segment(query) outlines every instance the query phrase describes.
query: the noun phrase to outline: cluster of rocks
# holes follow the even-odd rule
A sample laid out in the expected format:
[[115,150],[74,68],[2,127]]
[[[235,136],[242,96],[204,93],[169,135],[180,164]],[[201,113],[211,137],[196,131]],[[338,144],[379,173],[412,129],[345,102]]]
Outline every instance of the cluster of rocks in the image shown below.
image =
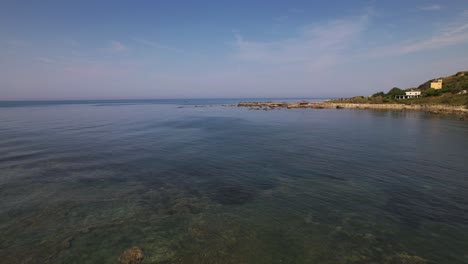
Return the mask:
[[135,246],[123,252],[120,256],[118,260],[119,260],[119,263],[124,264],[137,264],[141,263],[144,257],[144,253],[143,252],[139,247]]
[[468,115],[468,109],[463,106],[435,105],[430,105],[414,104],[410,105],[402,104],[370,104],[348,103],[317,102],[300,101],[300,102],[291,103],[281,102],[242,102],[237,105],[239,107],[247,107],[251,110],[268,110],[278,108],[284,108],[288,109],[299,108],[326,109],[369,109],[392,110],[417,110],[440,114],[454,114],[463,117],[462,120],[465,120]]
[[280,102],[242,102],[237,105],[239,107],[249,107],[249,109],[254,110],[261,110],[261,109],[265,110],[279,108],[289,108],[287,109],[294,108],[325,108],[326,105],[323,105],[323,103],[313,103],[306,101],[302,101],[294,103]]
[[288,103],[284,102],[242,102],[237,105],[239,107],[248,107],[250,111],[251,110],[268,110],[278,108],[284,108],[288,106]]

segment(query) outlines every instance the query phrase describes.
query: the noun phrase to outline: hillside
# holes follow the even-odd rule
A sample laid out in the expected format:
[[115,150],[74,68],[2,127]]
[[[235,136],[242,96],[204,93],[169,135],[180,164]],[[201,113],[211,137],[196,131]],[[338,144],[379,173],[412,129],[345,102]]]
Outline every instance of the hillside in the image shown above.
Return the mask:
[[460,91],[468,89],[468,71],[463,71],[451,76],[444,78],[443,79],[443,89],[447,89],[453,92],[460,92]]
[[443,81],[443,88],[441,91],[441,93],[449,92],[453,93],[457,93],[463,90],[468,89],[468,71],[462,71],[453,75],[446,77],[439,78],[430,80],[423,84],[418,87],[418,89],[425,90],[427,90],[427,84],[438,79],[442,79]]
[[[464,105],[468,107],[468,93],[465,92],[468,90],[468,71],[462,71],[453,75],[446,77],[429,80],[418,87],[418,90],[422,91],[422,96],[419,98],[399,100],[395,99],[395,95],[404,95],[406,91],[413,88],[403,89],[395,87],[390,90],[387,93],[381,92],[376,93],[369,97],[363,96],[358,96],[351,98],[333,100],[330,102],[343,103],[380,104],[384,103],[405,104],[429,104],[433,105],[437,104],[452,105],[457,106]],[[429,88],[429,83],[439,79],[443,79],[442,89],[437,90]]]

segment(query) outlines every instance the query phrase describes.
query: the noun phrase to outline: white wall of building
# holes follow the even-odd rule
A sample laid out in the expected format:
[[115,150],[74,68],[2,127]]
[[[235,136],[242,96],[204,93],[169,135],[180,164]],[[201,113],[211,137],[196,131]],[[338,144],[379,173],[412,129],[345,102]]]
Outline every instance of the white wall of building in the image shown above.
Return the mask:
[[405,92],[406,95],[413,96],[421,95],[421,91],[409,91]]

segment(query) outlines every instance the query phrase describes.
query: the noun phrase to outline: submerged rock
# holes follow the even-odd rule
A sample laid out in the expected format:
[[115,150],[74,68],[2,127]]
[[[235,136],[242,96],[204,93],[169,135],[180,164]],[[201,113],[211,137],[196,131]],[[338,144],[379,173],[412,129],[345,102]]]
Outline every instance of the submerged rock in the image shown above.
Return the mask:
[[119,263],[124,264],[137,264],[141,263],[144,257],[143,251],[139,248],[139,247],[135,246],[129,249],[128,249],[121,254],[119,258]]

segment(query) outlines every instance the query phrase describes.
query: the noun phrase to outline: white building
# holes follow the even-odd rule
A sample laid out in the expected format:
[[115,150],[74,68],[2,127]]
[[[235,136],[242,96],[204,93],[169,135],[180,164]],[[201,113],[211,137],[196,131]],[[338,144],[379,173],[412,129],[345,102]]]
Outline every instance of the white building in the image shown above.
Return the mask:
[[398,95],[394,97],[397,99],[406,99],[419,98],[421,95],[421,91],[415,90],[405,91],[405,95]]
[[419,97],[421,95],[421,91],[412,90],[410,91],[405,92],[406,96],[415,96]]

